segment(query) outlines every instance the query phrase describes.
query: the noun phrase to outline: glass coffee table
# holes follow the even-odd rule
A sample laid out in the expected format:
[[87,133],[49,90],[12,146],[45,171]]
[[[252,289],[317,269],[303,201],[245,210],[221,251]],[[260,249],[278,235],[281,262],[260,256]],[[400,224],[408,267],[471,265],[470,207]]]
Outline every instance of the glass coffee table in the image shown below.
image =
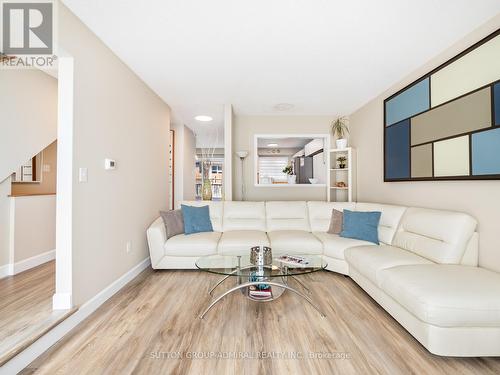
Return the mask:
[[316,272],[327,268],[327,263],[319,255],[300,255],[292,254],[308,260],[306,265],[298,265],[283,261],[277,257],[273,259],[271,264],[263,265],[255,265],[251,263],[250,256],[212,255],[201,257],[196,262],[197,268],[203,271],[225,276],[209,291],[210,295],[228,279],[232,279],[236,285],[227,290],[214,299],[200,316],[201,320],[221,299],[234,292],[239,291],[249,299],[260,302],[272,301],[278,298],[287,290],[294,293],[304,299],[324,317],[325,315],[313,301],[310,297],[289,285],[290,279],[299,284],[308,294],[312,293],[303,282],[298,279],[300,275]]

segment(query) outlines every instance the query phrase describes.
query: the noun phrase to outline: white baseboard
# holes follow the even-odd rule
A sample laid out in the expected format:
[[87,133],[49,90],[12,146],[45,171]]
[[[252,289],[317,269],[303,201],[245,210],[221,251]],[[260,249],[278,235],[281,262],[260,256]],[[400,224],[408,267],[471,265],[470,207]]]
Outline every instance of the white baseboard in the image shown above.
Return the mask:
[[9,264],[5,264],[7,265],[0,266],[0,279],[5,277],[11,275],[11,265]]
[[13,264],[13,274],[15,275],[22,272],[27,270],[38,266],[44,263],[51,261],[55,259],[56,250],[51,250],[46,252],[30,258],[17,262]]
[[38,266],[44,263],[54,260],[56,255],[56,250],[51,250],[46,252],[30,258],[14,263],[7,264],[3,266],[0,266],[0,278],[8,276],[12,276],[18,274],[22,272]]
[[111,297],[137,276],[145,269],[151,265],[149,257],[135,266],[100,292],[90,300],[83,305],[72,315],[58,325],[0,368],[0,374],[14,374],[21,371],[74,328],[96,310]]

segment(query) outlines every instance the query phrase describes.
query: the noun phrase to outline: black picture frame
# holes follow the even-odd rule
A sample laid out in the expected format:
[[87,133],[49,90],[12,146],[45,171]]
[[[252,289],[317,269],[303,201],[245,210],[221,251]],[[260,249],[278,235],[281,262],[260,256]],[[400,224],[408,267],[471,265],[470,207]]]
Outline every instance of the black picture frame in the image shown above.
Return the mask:
[[[500,28],[495,31],[437,67],[412,82],[388,97],[383,102],[383,156],[383,176],[384,182],[402,182],[425,181],[452,181],[475,180],[500,180],[500,174],[478,175],[472,175],[472,144],[471,140],[472,134],[478,133],[500,127],[495,125],[495,120],[494,105],[495,101],[494,94],[494,85],[500,82],[500,78],[495,81],[466,93],[433,107],[431,105],[431,76],[435,73],[456,61],[472,51],[496,37],[500,35]],[[491,106],[491,127],[476,130],[439,139],[433,140],[432,145],[437,141],[463,136],[469,136],[469,175],[459,176],[450,176],[434,177],[434,147],[432,147],[432,171],[433,177],[411,177],[411,119],[416,116],[452,102],[478,91],[486,88],[490,86]],[[409,88],[427,78],[429,82],[429,109],[417,113],[409,117],[410,129],[410,147],[409,164],[410,178],[388,178],[386,164],[387,147],[386,136],[387,128],[395,124],[386,127],[387,114],[386,113],[386,104],[388,101],[402,93]]]

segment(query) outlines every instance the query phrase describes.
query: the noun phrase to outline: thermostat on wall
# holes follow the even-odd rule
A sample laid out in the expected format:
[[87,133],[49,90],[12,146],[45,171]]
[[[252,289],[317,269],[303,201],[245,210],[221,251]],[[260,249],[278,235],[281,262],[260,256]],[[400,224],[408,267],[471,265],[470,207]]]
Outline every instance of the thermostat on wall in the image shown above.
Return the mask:
[[108,170],[114,170],[116,167],[116,161],[111,159],[105,159],[105,169]]

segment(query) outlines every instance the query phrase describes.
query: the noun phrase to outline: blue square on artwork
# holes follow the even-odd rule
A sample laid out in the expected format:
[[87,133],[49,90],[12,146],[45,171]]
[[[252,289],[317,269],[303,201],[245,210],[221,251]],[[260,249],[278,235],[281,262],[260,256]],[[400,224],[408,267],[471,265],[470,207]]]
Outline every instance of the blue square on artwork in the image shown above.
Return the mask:
[[386,101],[385,106],[385,125],[389,126],[411,117],[428,109],[429,109],[430,87],[429,78],[426,78],[421,81],[406,89],[401,93]]
[[472,173],[474,176],[485,175],[495,175],[500,174],[500,128],[496,128],[494,129],[472,134]]
[[386,179],[405,179],[410,178],[410,120],[408,119],[386,128],[385,145],[385,175]]

